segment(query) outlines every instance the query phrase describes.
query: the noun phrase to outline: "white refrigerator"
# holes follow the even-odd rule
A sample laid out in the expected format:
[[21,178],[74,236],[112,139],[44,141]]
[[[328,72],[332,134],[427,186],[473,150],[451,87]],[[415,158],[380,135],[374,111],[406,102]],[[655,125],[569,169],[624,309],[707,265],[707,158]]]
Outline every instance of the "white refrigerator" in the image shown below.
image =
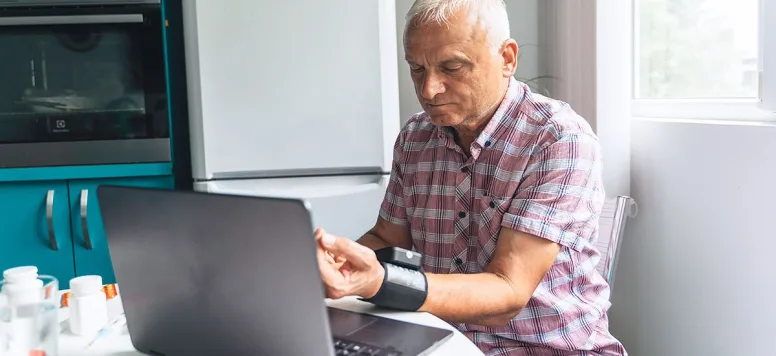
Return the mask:
[[192,167],[195,190],[217,193],[305,198],[311,203],[314,224],[338,235],[356,239],[373,226],[388,182],[394,142],[400,128],[395,0],[229,0],[185,0],[182,4],[192,151]]

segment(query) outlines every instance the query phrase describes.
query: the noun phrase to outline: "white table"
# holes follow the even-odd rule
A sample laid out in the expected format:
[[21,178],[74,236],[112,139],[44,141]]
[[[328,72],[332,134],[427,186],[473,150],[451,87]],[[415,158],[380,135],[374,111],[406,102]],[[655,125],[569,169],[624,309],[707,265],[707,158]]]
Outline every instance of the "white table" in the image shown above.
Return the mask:
[[[371,314],[403,321],[453,330],[455,334],[429,355],[459,355],[463,356],[483,354],[467,337],[442,320],[428,313],[417,313],[388,311],[376,308],[372,304],[360,301],[355,298],[345,298],[338,300],[327,300],[328,305],[336,308],[358,312],[365,312]],[[62,332],[60,336],[60,356],[80,356],[101,355],[124,356],[139,356],[143,355],[134,348],[130,340],[129,334],[125,326],[120,332],[100,340],[90,348],[85,348],[91,338],[76,336],[70,333],[66,321],[70,312],[65,308],[61,308],[59,312],[59,319],[62,326]],[[108,301],[109,315],[110,320],[121,313],[122,307],[119,296]]]

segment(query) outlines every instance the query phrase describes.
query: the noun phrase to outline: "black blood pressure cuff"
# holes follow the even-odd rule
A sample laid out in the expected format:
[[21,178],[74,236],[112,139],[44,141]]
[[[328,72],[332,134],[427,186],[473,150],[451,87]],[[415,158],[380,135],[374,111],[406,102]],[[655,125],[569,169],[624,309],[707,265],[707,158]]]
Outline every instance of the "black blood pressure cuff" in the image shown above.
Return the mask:
[[385,272],[384,280],[382,285],[376,295],[371,298],[363,300],[379,306],[394,309],[408,311],[417,311],[425,302],[427,295],[427,280],[425,275],[422,271],[410,269],[385,262],[381,262]]

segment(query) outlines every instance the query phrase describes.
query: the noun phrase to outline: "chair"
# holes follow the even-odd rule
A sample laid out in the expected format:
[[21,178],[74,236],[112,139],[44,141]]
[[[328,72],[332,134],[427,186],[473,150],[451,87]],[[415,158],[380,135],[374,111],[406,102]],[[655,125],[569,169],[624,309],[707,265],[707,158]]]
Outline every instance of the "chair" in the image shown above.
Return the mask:
[[601,258],[597,266],[598,271],[606,280],[611,288],[614,282],[615,272],[619,256],[618,252],[622,242],[622,238],[628,217],[632,218],[636,216],[638,208],[634,199],[627,196],[619,196],[614,198],[607,198],[604,204],[599,221],[599,234],[596,246],[600,253]]

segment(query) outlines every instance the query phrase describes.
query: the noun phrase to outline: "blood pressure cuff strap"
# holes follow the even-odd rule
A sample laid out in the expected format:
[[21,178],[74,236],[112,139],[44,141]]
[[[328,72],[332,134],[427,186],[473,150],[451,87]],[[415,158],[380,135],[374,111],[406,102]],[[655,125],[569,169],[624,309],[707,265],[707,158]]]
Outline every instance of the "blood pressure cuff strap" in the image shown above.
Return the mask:
[[378,306],[405,311],[417,311],[425,302],[427,295],[427,281],[426,276],[423,272],[409,269],[388,263],[382,262],[381,263],[385,271],[384,281],[376,295],[369,299],[364,300]]

